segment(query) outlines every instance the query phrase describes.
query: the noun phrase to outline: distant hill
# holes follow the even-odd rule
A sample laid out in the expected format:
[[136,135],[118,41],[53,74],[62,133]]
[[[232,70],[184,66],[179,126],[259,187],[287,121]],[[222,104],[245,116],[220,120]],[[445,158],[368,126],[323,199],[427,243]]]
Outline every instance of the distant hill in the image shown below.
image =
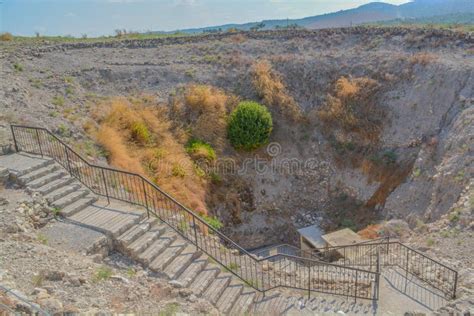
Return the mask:
[[471,31],[474,30],[474,13],[455,13],[453,14],[439,15],[428,17],[414,18],[396,19],[384,21],[380,21],[373,23],[369,23],[369,25],[394,26],[402,25],[406,26],[417,25],[434,25],[440,27],[452,28],[461,27],[466,27],[466,29]]
[[311,29],[351,26],[375,22],[394,20],[417,19],[445,15],[474,13],[474,0],[416,0],[402,5],[393,5],[381,2],[374,2],[352,9],[298,19],[270,20],[240,24],[230,24],[200,28],[178,30],[186,33],[209,32],[226,31],[230,29],[249,30],[256,28],[261,29],[270,29],[292,27],[301,27]]

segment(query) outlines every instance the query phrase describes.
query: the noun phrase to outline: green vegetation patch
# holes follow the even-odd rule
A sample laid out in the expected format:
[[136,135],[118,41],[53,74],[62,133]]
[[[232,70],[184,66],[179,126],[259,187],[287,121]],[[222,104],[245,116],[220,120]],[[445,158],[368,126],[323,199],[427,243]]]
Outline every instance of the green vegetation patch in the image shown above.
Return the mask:
[[216,217],[214,215],[214,217],[203,214],[201,217],[203,218],[206,223],[210,225],[210,226],[216,230],[218,230],[222,228],[223,227],[223,223]]
[[197,139],[192,138],[186,145],[186,150],[193,158],[198,159],[204,159],[210,162],[216,160],[217,158],[215,151],[210,144],[207,143],[198,139]]

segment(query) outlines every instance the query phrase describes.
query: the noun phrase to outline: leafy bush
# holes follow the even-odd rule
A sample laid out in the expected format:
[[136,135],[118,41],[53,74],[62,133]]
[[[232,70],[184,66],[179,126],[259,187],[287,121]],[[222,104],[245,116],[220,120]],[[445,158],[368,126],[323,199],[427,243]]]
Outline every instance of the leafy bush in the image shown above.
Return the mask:
[[217,157],[215,152],[211,145],[198,139],[197,139],[192,138],[186,145],[186,150],[192,157],[196,159],[200,159],[202,158],[210,162],[216,160]]
[[237,149],[251,150],[259,147],[267,143],[273,127],[272,118],[266,107],[256,102],[248,101],[239,103],[238,107],[231,113],[228,128],[228,137],[232,145]]

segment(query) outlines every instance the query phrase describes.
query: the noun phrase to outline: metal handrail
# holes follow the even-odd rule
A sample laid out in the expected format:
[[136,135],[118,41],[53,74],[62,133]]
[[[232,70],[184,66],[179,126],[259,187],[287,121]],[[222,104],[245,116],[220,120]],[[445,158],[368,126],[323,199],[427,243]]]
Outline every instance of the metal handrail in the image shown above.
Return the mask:
[[[308,295],[313,291],[328,293],[366,299],[375,299],[369,291],[365,291],[365,296],[356,291],[361,284],[358,280],[358,276],[365,275],[367,280],[378,282],[377,272],[333,264],[327,262],[283,254],[276,255],[265,258],[257,258],[218,230],[208,224],[204,218],[186,207],[146,178],[139,174],[117,169],[95,165],[90,163],[46,128],[17,125],[10,125],[17,153],[21,151],[44,156],[50,156],[61,165],[72,175],[97,195],[105,196],[109,200],[114,199],[142,206],[146,208],[148,216],[153,215],[160,219],[180,235],[191,242],[198,249],[204,252],[231,273],[258,291],[264,293],[269,290],[278,287],[294,288],[308,291]],[[314,288],[313,282],[319,280],[310,273],[316,267],[324,267],[327,273],[333,273],[328,269],[333,269],[341,275],[350,275],[355,273],[355,278],[343,279],[351,285],[338,292],[330,292],[331,289],[319,288]],[[285,284],[273,274],[265,272],[262,264],[278,258],[289,260],[293,263],[292,267],[303,276],[299,284],[295,285],[296,277]],[[241,264],[239,268],[235,267],[237,263]],[[161,203],[165,207],[157,207]],[[355,288],[355,293],[350,292]]]

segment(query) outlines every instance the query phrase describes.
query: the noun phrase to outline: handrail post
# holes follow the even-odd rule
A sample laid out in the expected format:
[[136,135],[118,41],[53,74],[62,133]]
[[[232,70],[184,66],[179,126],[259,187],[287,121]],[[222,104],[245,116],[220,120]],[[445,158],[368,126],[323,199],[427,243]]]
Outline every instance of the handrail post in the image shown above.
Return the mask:
[[102,176],[104,184],[105,190],[106,195],[108,203],[107,205],[110,205],[110,198],[108,193],[108,189],[107,182],[105,178],[105,174],[104,169],[101,169]]
[[458,274],[459,273],[455,272],[455,280],[454,282],[453,297],[451,298],[455,299],[456,297],[457,286],[458,280]]
[[358,270],[356,270],[355,285],[355,292],[354,296],[356,302],[357,301],[357,297],[358,283]]
[[11,130],[13,138],[15,149],[16,152],[19,152],[18,148],[17,139],[16,141],[16,136],[15,134],[13,125],[10,125]]
[[312,264],[308,263],[308,299],[310,299],[311,289],[311,265]]
[[197,234],[196,225],[195,217],[193,215],[192,219],[193,217],[193,227],[195,239],[196,251],[200,250],[199,249],[198,242]]
[[142,184],[144,195],[145,202],[147,213],[147,217],[150,218],[148,203],[147,198],[146,190],[145,185],[145,181],[143,177],[142,180]]
[[68,150],[67,146],[64,146],[65,150],[66,157],[67,161],[68,168],[70,173],[72,174],[72,170],[71,168],[70,161],[69,157]]
[[36,129],[36,136],[40,152],[42,159],[43,157],[43,153],[40,140],[39,135],[38,129]]
[[406,279],[408,279],[408,275],[409,263],[409,250],[408,248],[404,248],[406,249]]

